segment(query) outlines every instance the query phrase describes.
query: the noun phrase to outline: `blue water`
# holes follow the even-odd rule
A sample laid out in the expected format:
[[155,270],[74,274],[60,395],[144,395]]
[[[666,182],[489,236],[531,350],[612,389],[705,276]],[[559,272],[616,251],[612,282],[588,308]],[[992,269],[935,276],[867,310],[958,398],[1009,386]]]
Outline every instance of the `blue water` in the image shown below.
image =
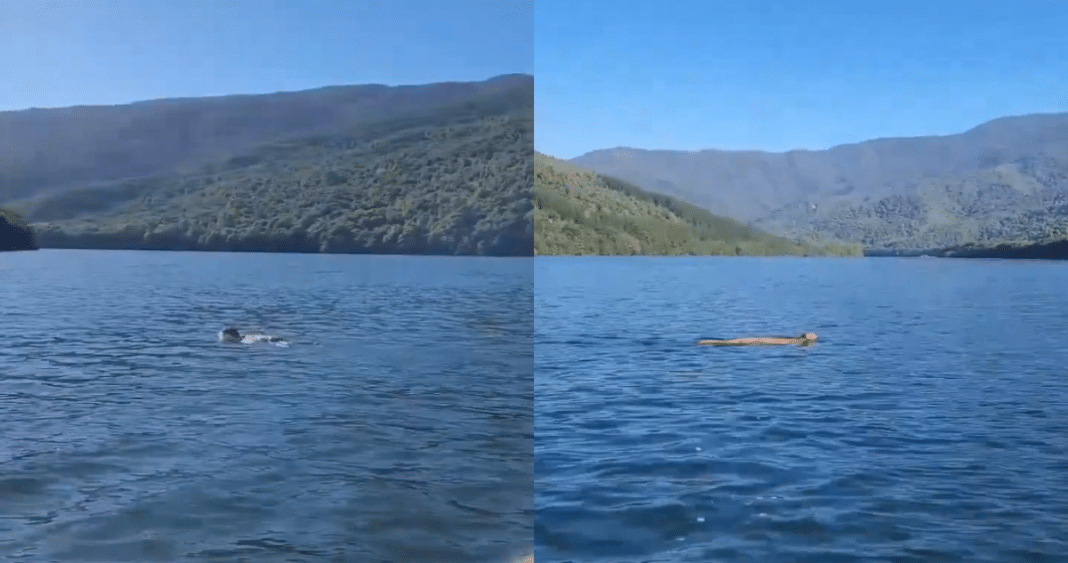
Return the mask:
[[[536,416],[536,559],[541,562],[911,562],[1066,562],[1068,556],[1068,263],[895,259],[610,258],[538,258],[535,268]],[[797,333],[814,330],[821,338],[813,347],[722,348],[694,346],[699,337]]]
[[[42,250],[0,256],[0,560],[101,562],[250,561],[399,562],[504,561],[530,548],[533,534],[533,296],[531,260],[307,255]],[[227,325],[287,338],[291,347],[218,343],[217,332]]]

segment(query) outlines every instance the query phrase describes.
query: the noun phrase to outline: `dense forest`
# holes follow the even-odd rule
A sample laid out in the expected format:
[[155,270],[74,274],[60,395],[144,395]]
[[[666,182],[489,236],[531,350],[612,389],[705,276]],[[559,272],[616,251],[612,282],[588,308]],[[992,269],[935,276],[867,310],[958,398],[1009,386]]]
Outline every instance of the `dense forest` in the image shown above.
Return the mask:
[[536,255],[830,255],[856,256],[860,254],[859,247],[844,245],[814,245],[780,238],[665,195],[649,192],[623,181],[591,172],[539,153],[535,156],[534,211],[535,236],[534,249]]
[[891,195],[858,204],[839,204],[808,212],[808,219],[785,231],[795,236],[817,233],[837,239],[858,242],[869,248],[898,249],[935,249],[968,244],[990,247],[1004,244],[1014,246],[1042,243],[1068,238],[1068,163],[1049,157],[1022,159],[973,174],[963,180],[953,181],[933,179],[925,181],[906,193]]
[[530,188],[533,178],[533,80],[508,89],[470,98],[464,103],[362,124],[343,131],[264,145],[238,156],[186,171],[55,192],[10,203],[23,212],[36,229],[39,244],[44,247],[83,248],[258,251],[528,256],[533,254],[533,207]]
[[937,256],[953,258],[984,258],[1019,259],[1068,260],[1068,238],[1045,243],[1031,244],[1011,244],[985,245],[969,244],[943,249],[937,252]]
[[33,250],[38,249],[33,231],[18,212],[0,207],[0,251]]
[[422,114],[429,115],[438,109],[504,93],[523,86],[532,87],[533,77],[526,75],[503,75],[483,81],[390,86],[378,84],[328,86],[310,90],[264,94],[162,99],[110,106],[86,106],[0,111],[0,190],[0,204],[60,189],[90,187],[95,184],[168,174],[182,168],[188,169],[249,152],[264,144],[310,137],[345,133],[377,121]]

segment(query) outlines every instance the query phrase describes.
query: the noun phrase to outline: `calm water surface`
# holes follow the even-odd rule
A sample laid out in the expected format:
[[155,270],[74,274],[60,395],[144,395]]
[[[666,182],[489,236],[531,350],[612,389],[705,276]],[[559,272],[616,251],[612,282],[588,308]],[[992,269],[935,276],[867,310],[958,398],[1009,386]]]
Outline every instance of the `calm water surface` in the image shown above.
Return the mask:
[[[1068,554],[1068,263],[904,259],[538,258],[535,267],[536,387],[536,555],[539,562],[941,562],[1066,562]],[[809,329],[822,337],[813,347],[721,348],[694,346],[696,338],[760,334],[798,334]]]
[[[16,561],[250,561],[399,562],[501,561],[530,547],[533,535],[533,268],[530,260],[255,254],[74,251],[0,254],[0,559]],[[221,344],[216,335],[226,324],[286,337],[292,346]]]

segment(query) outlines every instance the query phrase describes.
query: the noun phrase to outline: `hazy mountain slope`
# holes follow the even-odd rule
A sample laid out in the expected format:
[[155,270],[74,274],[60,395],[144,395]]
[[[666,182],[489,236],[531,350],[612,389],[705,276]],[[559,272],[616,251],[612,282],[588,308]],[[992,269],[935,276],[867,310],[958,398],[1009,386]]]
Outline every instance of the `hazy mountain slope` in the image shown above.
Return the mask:
[[21,200],[15,204],[34,224],[41,247],[236,250],[263,251],[473,254],[530,256],[533,252],[531,183],[533,175],[533,83],[528,83],[429,113],[366,124],[347,131],[267,145],[202,169],[119,182]]
[[222,159],[268,142],[347,130],[359,125],[405,115],[424,113],[479,97],[500,93],[522,86],[533,86],[533,77],[525,75],[508,75],[481,82],[388,87],[381,85],[337,86],[299,92],[156,100],[117,106],[87,106],[0,112],[0,203],[41,193],[60,187],[83,187],[99,182],[161,174],[182,167]]
[[890,248],[933,249],[970,243],[987,244],[1048,241],[1068,237],[1068,215],[1064,212],[1068,199],[1068,162],[1046,157],[1032,157],[973,173],[960,180],[925,179],[914,189],[859,204],[840,203],[823,205],[816,209],[797,207],[781,212],[755,224],[796,236],[819,235],[862,243],[867,247]]
[[663,255],[695,254],[710,255],[775,255],[858,254],[860,249],[841,247],[818,247],[786,240],[666,196],[645,191],[630,184],[577,167],[572,164],[538,153],[535,158],[534,211],[535,255],[577,254],[628,255],[640,254]]
[[[825,209],[836,209],[836,221],[841,221],[841,207],[855,208],[861,216],[887,196],[926,197],[932,183],[954,187],[982,181],[981,175],[1007,163],[1035,167],[1036,181],[1065,173],[1068,160],[1068,113],[1003,118],[988,122],[961,134],[932,137],[881,139],[835,147],[827,150],[778,153],[709,150],[700,152],[617,149],[594,151],[573,159],[573,163],[690,201],[709,209],[747,221],[759,221],[764,227],[788,234],[796,224],[803,228],[798,232],[818,232],[832,236],[867,229],[859,224],[856,228],[825,231],[815,220],[824,218]],[[1004,211],[1012,215],[1031,212],[1036,200],[1020,201]],[[844,239],[854,241],[868,240],[877,245],[888,241],[882,233]],[[959,203],[965,218],[983,221],[969,214],[966,200]],[[908,231],[908,227],[891,220],[895,228]]]

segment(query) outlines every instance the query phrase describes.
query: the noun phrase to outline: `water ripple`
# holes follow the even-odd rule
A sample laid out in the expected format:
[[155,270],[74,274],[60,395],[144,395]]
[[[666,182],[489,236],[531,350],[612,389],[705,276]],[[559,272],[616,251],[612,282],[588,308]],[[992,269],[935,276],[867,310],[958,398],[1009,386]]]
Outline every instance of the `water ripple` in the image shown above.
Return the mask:
[[[0,315],[0,419],[0,559],[19,561],[466,561],[499,562],[532,543],[533,387],[531,261],[183,253],[45,251],[18,255],[5,265],[5,310]],[[216,332],[227,324],[287,337],[292,347],[224,345],[216,341]]]
[[[1068,281],[1068,269],[1033,265],[1035,276],[1015,276],[1020,264],[983,264],[940,262],[937,283],[917,279],[932,265],[900,260],[743,260],[665,259],[656,263],[609,259],[547,259],[538,261],[536,303],[536,552],[538,561],[671,562],[754,561],[1028,562],[1068,560],[1068,382],[1062,375],[1068,352],[1055,341],[1068,327],[1068,296],[1056,289]],[[795,332],[816,330],[822,341],[812,348],[697,348],[692,341],[710,335]],[[787,295],[770,289],[803,277],[807,288]]]

